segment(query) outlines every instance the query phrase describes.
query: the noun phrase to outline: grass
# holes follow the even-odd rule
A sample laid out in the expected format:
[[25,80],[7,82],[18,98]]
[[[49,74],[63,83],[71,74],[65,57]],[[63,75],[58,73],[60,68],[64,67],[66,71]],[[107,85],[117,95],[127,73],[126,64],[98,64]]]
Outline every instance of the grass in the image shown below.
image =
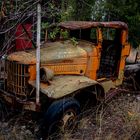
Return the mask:
[[[98,140],[135,140],[133,139],[138,140],[140,139],[140,101],[138,97],[138,96],[123,95],[105,104],[101,104],[95,108],[91,108],[91,109],[85,111],[81,114],[82,118],[79,123],[79,127],[76,131],[72,133],[68,132],[62,135],[61,134],[61,139],[64,140],[93,140],[91,139]],[[36,133],[37,126],[36,121],[32,120],[31,114],[28,112],[23,112],[23,113],[15,115],[9,115],[11,116],[8,120],[0,122],[0,140],[33,140],[37,139],[35,135]]]
[[122,96],[117,98],[106,104],[100,104],[96,109],[90,109],[86,115],[83,115],[83,117],[80,123],[79,129],[74,133],[72,134],[68,134],[64,137],[63,135],[63,139],[68,140],[72,139],[75,140],[82,140],[80,139],[90,140],[94,139],[95,140],[129,140],[140,139],[140,101],[136,99],[138,98],[135,96],[130,96],[124,95]]

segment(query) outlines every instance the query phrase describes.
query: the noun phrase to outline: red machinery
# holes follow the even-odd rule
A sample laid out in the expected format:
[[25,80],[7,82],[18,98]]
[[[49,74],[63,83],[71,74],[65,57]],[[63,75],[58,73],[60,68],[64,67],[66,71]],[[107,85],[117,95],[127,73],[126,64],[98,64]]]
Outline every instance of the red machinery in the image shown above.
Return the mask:
[[32,24],[20,24],[17,26],[16,33],[16,51],[19,51],[27,49],[32,48]]

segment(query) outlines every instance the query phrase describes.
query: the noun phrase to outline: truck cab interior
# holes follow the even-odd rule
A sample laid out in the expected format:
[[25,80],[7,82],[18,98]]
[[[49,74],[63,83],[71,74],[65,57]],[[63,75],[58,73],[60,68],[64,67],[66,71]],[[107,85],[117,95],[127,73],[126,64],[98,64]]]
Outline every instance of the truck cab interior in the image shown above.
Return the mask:
[[120,39],[121,41],[121,30],[117,29],[113,29],[105,28],[105,30],[103,30],[103,40],[102,45],[101,56],[100,65],[98,73],[98,78],[104,78],[102,77],[109,78],[117,78],[118,76],[119,69],[118,68],[119,66],[121,53],[122,45]]
[[[102,41],[101,56],[99,69],[97,75],[98,75],[97,77],[98,79],[103,78],[109,78],[116,79],[118,76],[119,68],[118,70],[120,59],[122,46],[121,41],[121,29],[109,28],[102,28],[101,31],[102,31],[102,35],[103,39]],[[71,37],[75,37],[76,39],[85,40],[91,42],[96,45],[98,41],[97,38],[97,34],[96,29],[98,28],[87,28],[89,29],[84,29],[72,30],[70,31],[70,35]]]

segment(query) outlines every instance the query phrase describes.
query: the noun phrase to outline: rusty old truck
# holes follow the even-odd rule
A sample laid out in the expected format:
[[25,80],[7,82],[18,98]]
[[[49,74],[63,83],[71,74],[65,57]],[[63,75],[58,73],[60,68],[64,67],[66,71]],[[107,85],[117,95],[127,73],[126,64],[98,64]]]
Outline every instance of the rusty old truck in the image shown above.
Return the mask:
[[0,93],[4,100],[16,108],[20,108],[28,110],[35,111],[44,112],[43,124],[42,128],[48,133],[53,131],[58,123],[62,130],[73,127],[76,119],[80,112],[81,107],[85,105],[87,102],[94,103],[98,101],[104,101],[108,96],[108,91],[122,84],[124,75],[124,70],[126,57],[129,55],[130,49],[130,45],[128,42],[128,27],[126,23],[118,21],[106,22],[78,21],[66,21],[68,22],[63,22],[58,25],[62,32],[67,32],[67,38],[62,35],[58,36],[54,41],[48,41],[41,46],[40,55],[41,53],[40,64],[40,88],[39,105],[36,101],[36,51],[32,50],[20,51],[9,54],[5,60],[5,74],[4,83],[0,90]]

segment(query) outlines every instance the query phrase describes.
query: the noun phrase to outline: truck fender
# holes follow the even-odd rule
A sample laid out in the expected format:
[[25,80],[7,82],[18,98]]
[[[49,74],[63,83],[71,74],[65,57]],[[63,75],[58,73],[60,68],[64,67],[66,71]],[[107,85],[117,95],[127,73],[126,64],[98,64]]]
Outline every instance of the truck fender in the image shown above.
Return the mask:
[[[65,75],[63,76],[55,76],[51,82],[51,84],[49,85],[45,83],[40,83],[40,91],[49,97],[49,98],[58,99],[71,94],[71,93],[75,93],[77,91],[81,90],[85,88],[95,86],[96,84],[96,89],[97,93],[99,93],[100,94],[96,96],[99,98],[102,96],[100,95],[104,95],[104,88],[96,81],[84,76],[75,76],[71,75],[67,76]],[[34,88],[35,86],[36,81],[29,81],[29,84],[33,86]]]

